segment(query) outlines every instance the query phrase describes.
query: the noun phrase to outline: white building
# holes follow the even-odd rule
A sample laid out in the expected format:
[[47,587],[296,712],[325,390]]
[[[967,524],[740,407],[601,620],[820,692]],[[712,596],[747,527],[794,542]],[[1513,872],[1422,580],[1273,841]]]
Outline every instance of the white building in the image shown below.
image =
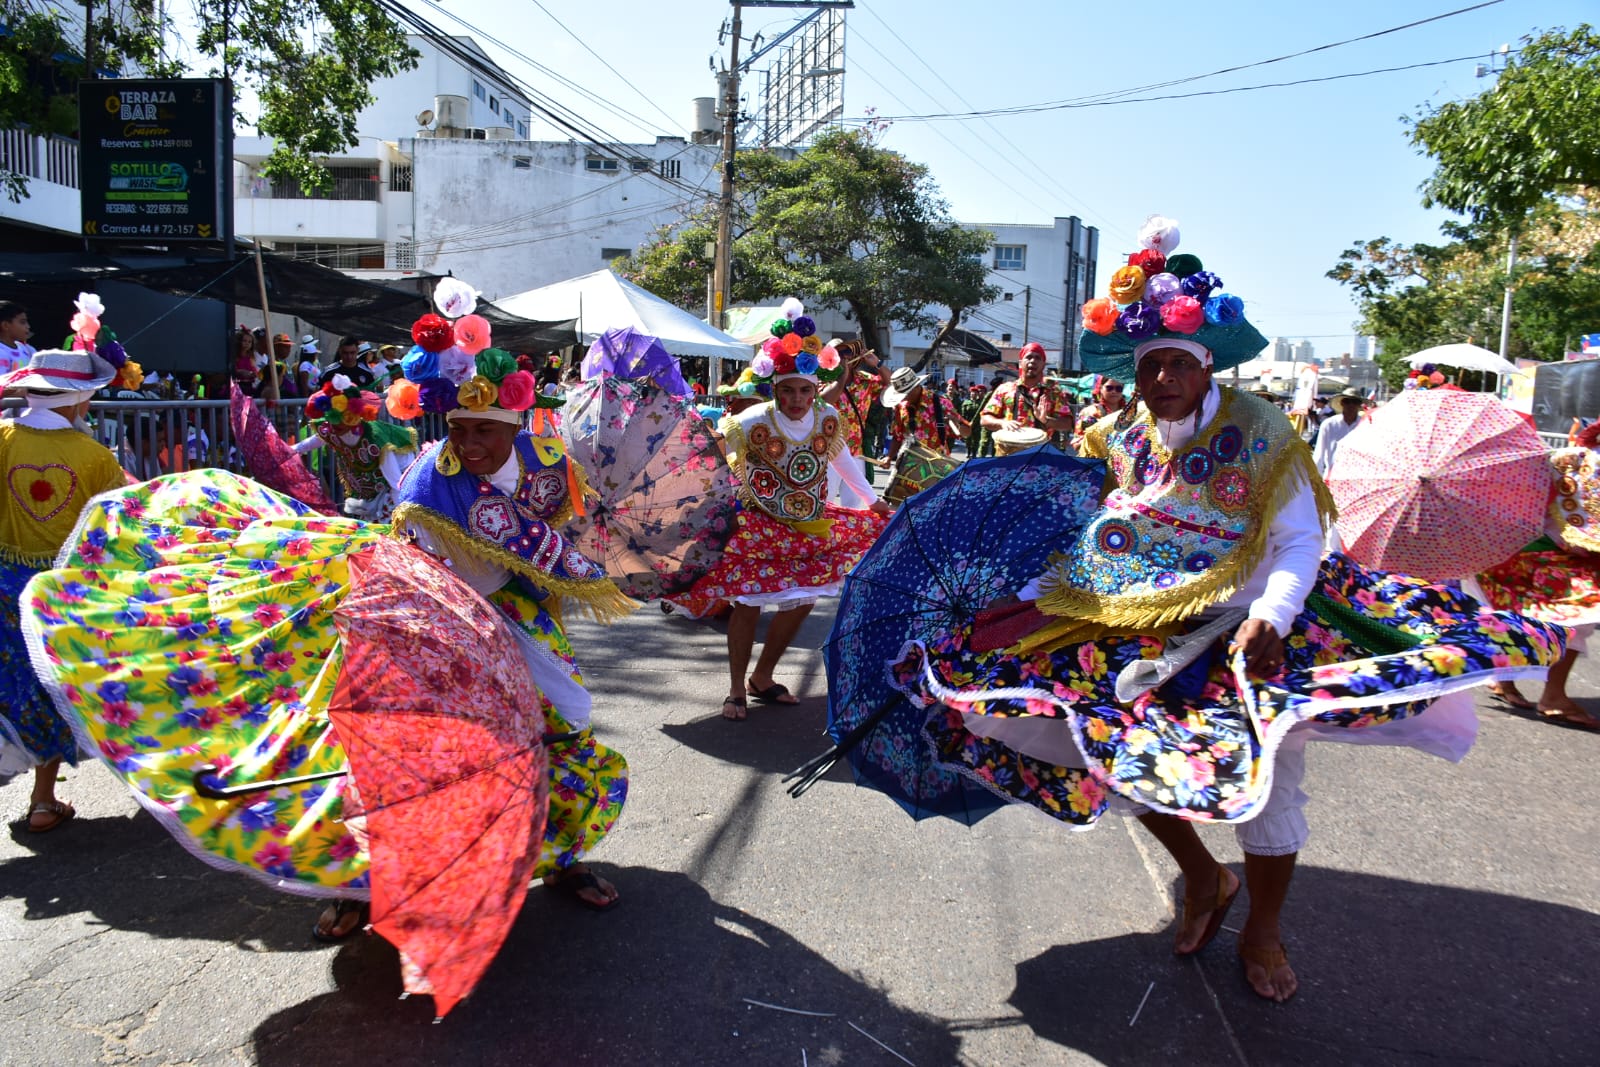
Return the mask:
[[[1094,291],[1099,232],[1096,227],[1086,226],[1075,216],[1055,218],[1051,224],[965,224],[991,232],[995,240],[982,256],[988,282],[1001,289],[996,301],[965,311],[961,327],[984,337],[1001,349],[1009,363],[1015,364],[1021,346],[1033,340],[1045,346],[1049,371],[1074,373],[1082,366],[1077,356],[1080,309]],[[899,366],[920,358],[933,336],[898,331],[893,340],[891,362]],[[991,368],[979,367],[972,376],[986,381]]]
[[1311,341],[1303,339],[1293,344],[1291,352],[1291,358],[1295,363],[1308,364],[1315,361],[1315,353],[1314,346]]

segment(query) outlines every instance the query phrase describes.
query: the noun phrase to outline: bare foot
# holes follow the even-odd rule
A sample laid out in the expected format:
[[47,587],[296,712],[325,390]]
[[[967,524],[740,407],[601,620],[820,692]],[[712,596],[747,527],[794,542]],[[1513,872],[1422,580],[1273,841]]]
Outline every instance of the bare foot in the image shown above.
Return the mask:
[[313,930],[313,939],[325,942],[335,942],[344,940],[366,924],[369,914],[367,905],[361,901],[345,899],[332,902],[321,913]]
[[725,698],[721,711],[721,716],[725,719],[735,721],[744,721],[747,716],[747,706],[745,697],[741,695],[736,695]]
[[1180,927],[1174,943],[1174,954],[1181,956],[1194,954],[1204,948],[1215,935],[1240,886],[1238,877],[1218,863],[1215,876],[1192,886],[1185,879],[1183,912],[1180,918]]
[[1513,682],[1496,682],[1490,684],[1488,688],[1490,693],[1512,707],[1530,710],[1534,709],[1536,705],[1522,694]]
[[1281,1003],[1294,996],[1298,987],[1297,977],[1288,962],[1287,956],[1280,944],[1252,944],[1240,941],[1238,949],[1246,980],[1256,994],[1262,998]]
[[1600,721],[1569,697],[1551,698],[1541,699],[1538,708],[1538,713],[1541,718],[1587,729],[1600,730]]

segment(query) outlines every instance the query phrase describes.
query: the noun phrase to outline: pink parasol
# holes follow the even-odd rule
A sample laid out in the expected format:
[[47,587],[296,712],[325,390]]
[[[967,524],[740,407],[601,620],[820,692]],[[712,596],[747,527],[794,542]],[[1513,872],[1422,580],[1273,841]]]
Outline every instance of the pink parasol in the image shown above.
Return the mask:
[[439,1017],[470,992],[497,953],[520,910],[542,846],[549,789],[540,698],[506,619],[441,564],[409,545],[386,539],[349,558],[351,591],[335,612],[345,657],[329,712],[348,761],[355,795],[347,801],[346,821],[366,836],[371,865],[372,926],[401,950],[406,991],[432,994]]
[[1349,555],[1366,566],[1440,581],[1469,576],[1503,562],[1541,534],[1551,482],[1544,444],[1518,414],[1491,395],[1441,390],[1407,391],[1377,410],[1369,422],[1341,441],[1327,481],[1339,508],[1339,529]]
[[322,485],[306,468],[300,457],[280,436],[269,418],[256,408],[254,401],[244,395],[235,381],[231,386],[230,419],[233,436],[250,477],[325,514],[336,514],[338,509],[328,497]]

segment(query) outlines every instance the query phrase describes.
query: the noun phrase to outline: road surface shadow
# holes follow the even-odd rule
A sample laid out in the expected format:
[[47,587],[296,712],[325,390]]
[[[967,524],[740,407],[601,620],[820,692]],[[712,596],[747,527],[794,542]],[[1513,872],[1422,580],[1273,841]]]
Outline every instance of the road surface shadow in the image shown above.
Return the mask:
[[[1571,907],[1497,894],[1312,867],[1298,869],[1285,915],[1287,947],[1301,984],[1297,997],[1282,1006],[1259,1000],[1244,983],[1236,958],[1234,934],[1223,931],[1198,962],[1171,957],[1172,930],[1059,946],[1019,965],[1011,1003],[1040,1037],[1112,1065],[1239,1062],[1313,1065],[1449,1063],[1593,1063],[1599,1014],[1594,993],[1600,917]],[[1239,900],[1226,925],[1237,928],[1245,919],[1247,900]]]
[[[429,996],[401,1000],[398,952],[380,937],[363,937],[338,950],[332,966],[338,992],[318,996],[265,1020],[253,1033],[252,1059],[265,1067],[396,1062],[411,1064],[501,1064],[801,1063],[857,1063],[893,1062],[850,1022],[917,1064],[956,1063],[959,1040],[943,1022],[893,1005],[883,992],[840,970],[782,930],[745,912],[718,904],[700,885],[675,872],[596,865],[624,894],[623,904],[603,915],[584,911],[568,899],[533,889],[505,945],[475,991],[436,1027]],[[801,1011],[834,1013],[825,1018],[748,1005],[744,998]]]
[[278,950],[301,951],[321,948],[307,936],[320,903],[280,892],[248,878],[214,869],[190,854],[149,815],[141,811],[125,817],[77,818],[49,834],[30,834],[21,821],[7,826],[12,839],[31,854],[0,862],[0,896],[24,901],[24,920],[41,921],[83,912],[106,926],[166,938],[200,938]]

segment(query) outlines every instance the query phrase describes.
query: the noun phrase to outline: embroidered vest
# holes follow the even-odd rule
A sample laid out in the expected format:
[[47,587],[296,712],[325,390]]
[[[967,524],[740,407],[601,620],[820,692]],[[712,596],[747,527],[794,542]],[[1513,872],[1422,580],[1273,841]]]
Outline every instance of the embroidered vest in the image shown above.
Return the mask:
[[313,430],[336,457],[335,470],[347,495],[364,500],[375,500],[388,486],[379,466],[384,451],[363,428],[358,433],[354,441],[347,439],[343,427],[334,426],[330,420],[319,420],[313,424]]
[[1565,547],[1588,552],[1600,552],[1600,453],[1591,448],[1577,447],[1557,450],[1549,454],[1554,480],[1554,491],[1547,514],[1546,532]]
[[731,464],[741,483],[739,493],[741,500],[778,520],[798,526],[822,522],[829,490],[828,465],[846,445],[841,418],[836,408],[818,400],[813,407],[813,424],[810,434],[803,440],[791,439],[778,423],[775,402],[767,402],[723,419],[720,428],[734,457]]
[[1335,511],[1330,494],[1316,473],[1310,451],[1275,407],[1256,397],[1223,387],[1218,413],[1196,437],[1174,455],[1162,445],[1148,411],[1142,406],[1130,420],[1101,420],[1085,437],[1084,454],[1108,460],[1112,490],[1069,552],[1057,557],[1040,584],[1039,610],[1118,628],[1156,627],[1184,618],[1231,596],[1263,560],[1269,527],[1280,509],[1307,484],[1313,487],[1324,523],[1331,522]]
[[[638,605],[624,596],[606,576],[602,566],[589,558],[555,528],[572,516],[568,457],[559,438],[536,438],[524,432],[516,436],[513,450],[519,464],[518,482],[512,495],[504,494],[487,479],[460,469],[445,441],[438,442],[408,468],[397,490],[393,524],[402,531],[408,524],[428,531],[450,554],[462,553],[490,560],[541,589],[579,600],[603,621],[624,615]],[[581,493],[586,485],[573,466],[574,483]]]

